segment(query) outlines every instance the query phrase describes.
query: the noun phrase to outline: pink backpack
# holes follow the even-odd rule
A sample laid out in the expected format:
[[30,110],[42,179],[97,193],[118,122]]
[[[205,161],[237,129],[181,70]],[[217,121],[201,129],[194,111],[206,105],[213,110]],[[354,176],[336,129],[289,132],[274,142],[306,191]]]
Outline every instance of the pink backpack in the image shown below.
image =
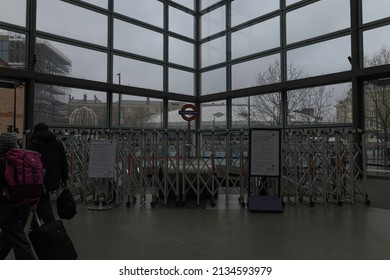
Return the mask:
[[6,160],[5,161],[5,179],[7,183],[7,195],[9,203],[11,206],[15,207],[23,205],[32,205],[37,203],[42,195],[44,180],[44,173],[43,164],[39,153],[35,151],[17,148],[13,148],[5,153]]

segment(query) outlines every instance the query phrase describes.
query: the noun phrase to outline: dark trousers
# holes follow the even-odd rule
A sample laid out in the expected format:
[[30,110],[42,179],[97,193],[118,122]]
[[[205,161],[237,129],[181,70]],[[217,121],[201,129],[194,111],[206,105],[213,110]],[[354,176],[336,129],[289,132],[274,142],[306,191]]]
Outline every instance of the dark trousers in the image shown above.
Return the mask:
[[0,226],[1,230],[0,237],[0,259],[5,259],[11,250],[14,249],[15,259],[26,260],[31,259],[35,259],[35,257],[32,250],[31,245],[26,236],[24,229],[29,216],[30,206],[11,207],[5,202],[0,202]]

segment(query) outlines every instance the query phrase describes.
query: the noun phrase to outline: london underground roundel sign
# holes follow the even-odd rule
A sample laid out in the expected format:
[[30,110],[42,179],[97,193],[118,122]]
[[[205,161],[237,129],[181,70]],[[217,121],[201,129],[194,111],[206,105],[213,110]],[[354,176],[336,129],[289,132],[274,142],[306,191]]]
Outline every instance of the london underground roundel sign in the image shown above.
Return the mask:
[[181,109],[179,112],[183,119],[189,122],[194,120],[198,117],[199,113],[199,111],[197,107],[195,105],[191,104],[185,104]]

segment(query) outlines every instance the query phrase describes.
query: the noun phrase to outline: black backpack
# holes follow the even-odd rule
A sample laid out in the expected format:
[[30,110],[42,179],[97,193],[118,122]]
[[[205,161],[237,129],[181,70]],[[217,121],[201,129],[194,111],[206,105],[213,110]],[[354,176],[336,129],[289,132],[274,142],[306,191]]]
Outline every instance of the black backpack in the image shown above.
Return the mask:
[[67,219],[69,220],[74,217],[77,213],[76,203],[70,190],[66,188],[61,193],[58,197],[56,203],[57,201],[57,212],[60,218],[63,219]]

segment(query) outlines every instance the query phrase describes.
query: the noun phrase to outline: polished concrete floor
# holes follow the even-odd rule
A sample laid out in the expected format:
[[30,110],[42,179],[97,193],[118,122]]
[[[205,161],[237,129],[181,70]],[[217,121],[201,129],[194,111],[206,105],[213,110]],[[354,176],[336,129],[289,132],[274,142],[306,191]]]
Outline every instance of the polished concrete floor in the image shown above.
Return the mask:
[[[78,214],[71,220],[63,221],[81,260],[177,260],[219,260],[223,259],[236,260],[256,259],[299,260],[335,260],[342,259],[353,260],[390,259],[390,198],[389,193],[390,181],[371,181],[369,192],[373,194],[370,207],[360,204],[350,204],[346,203],[342,206],[332,203],[312,207],[302,204],[298,206],[287,204],[283,213],[251,213],[240,207],[237,197],[233,197],[227,207],[224,197],[219,197],[214,208],[205,203],[200,207],[166,207],[159,205],[153,208],[147,203],[145,207],[140,207],[138,202],[127,208],[123,203],[110,210],[91,210],[91,204],[78,203]],[[376,195],[377,189],[382,192]]]

